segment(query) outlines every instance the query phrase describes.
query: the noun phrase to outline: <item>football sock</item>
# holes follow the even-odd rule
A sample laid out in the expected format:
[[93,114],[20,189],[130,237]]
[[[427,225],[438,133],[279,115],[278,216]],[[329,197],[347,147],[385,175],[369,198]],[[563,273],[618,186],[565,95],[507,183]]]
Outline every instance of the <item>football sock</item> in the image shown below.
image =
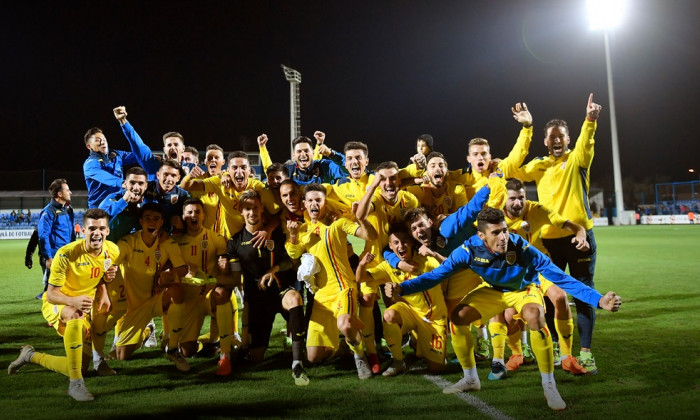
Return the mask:
[[224,304],[216,306],[216,321],[219,328],[220,342],[221,355],[229,355],[231,351],[232,322],[233,320],[232,313],[233,311],[231,302],[230,300]]
[[570,356],[572,354],[573,336],[573,331],[574,327],[572,318],[568,318],[565,320],[555,319],[556,328],[558,332],[560,349],[562,357]]
[[236,296],[233,292],[231,297],[232,313],[232,333],[240,332],[240,328],[239,319],[238,315],[239,307],[238,301]]
[[360,305],[359,308],[359,317],[360,321],[364,324],[362,331],[362,336],[366,351],[370,354],[376,354],[376,347],[374,333],[375,328],[373,312],[374,307],[367,307]]
[[289,329],[288,333],[291,335],[292,343],[292,355],[293,361],[301,361],[303,358],[303,353],[305,333],[303,328],[304,322],[304,313],[303,306],[298,306],[290,309],[289,312],[289,324],[288,322]]
[[531,330],[530,334],[530,338],[532,346],[532,350],[536,358],[540,372],[551,373],[554,371],[553,348],[551,336],[546,326],[538,331]]
[[403,360],[403,355],[402,346],[401,339],[402,341],[401,327],[397,324],[385,322],[383,323],[384,331],[384,336],[390,351],[394,360]]
[[471,329],[470,325],[457,325],[452,322],[451,327],[453,348],[458,359],[463,369],[469,369],[476,366],[475,358],[473,353],[474,349],[474,340],[471,333]]
[[170,352],[178,348],[180,335],[184,327],[185,321],[184,304],[171,303],[167,313],[170,329],[168,340],[168,348]]
[[346,339],[348,346],[355,356],[355,358],[362,358],[365,354],[362,341],[356,343],[352,343]]
[[66,354],[67,373],[70,379],[78,379],[82,378],[82,374],[81,369],[82,365],[83,339],[83,333],[82,328],[84,321],[83,319],[71,319],[66,324],[66,328],[64,334],[64,346]]
[[517,330],[515,333],[508,335],[508,345],[513,355],[523,355],[522,345],[522,341],[521,339],[522,335],[520,330]]
[[496,360],[496,359],[503,360],[505,356],[505,349],[507,334],[507,325],[503,323],[499,322],[495,322],[491,321],[488,326],[488,330],[490,334],[491,343],[493,348],[493,359]]

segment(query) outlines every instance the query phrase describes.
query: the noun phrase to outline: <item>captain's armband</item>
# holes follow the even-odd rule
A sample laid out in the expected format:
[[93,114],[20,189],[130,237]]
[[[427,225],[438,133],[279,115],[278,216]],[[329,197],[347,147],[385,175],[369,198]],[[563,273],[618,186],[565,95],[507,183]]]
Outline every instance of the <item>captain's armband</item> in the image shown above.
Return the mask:
[[234,258],[229,260],[229,266],[232,272],[240,272],[242,269],[240,261],[238,258]]

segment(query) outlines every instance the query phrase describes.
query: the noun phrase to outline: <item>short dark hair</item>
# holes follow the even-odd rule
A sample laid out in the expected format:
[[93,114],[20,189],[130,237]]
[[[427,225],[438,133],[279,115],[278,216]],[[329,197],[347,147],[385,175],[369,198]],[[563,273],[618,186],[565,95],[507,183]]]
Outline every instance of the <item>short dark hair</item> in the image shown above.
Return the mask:
[[275,172],[282,172],[287,175],[287,170],[285,166],[281,163],[273,163],[266,168],[266,173]]
[[129,177],[131,175],[140,175],[144,176],[148,179],[148,175],[147,173],[144,169],[139,166],[134,166],[127,170],[125,174],[125,179]]
[[552,119],[545,124],[544,131],[545,136],[547,136],[548,130],[552,127],[558,127],[558,126],[562,127],[566,130],[566,134],[569,135],[569,129],[567,124],[564,120],[560,119]]
[[159,169],[163,167],[164,166],[168,166],[180,171],[181,167],[180,163],[176,161],[173,159],[162,159],[161,164]]
[[103,132],[100,128],[96,127],[95,127],[88,129],[84,136],[84,141],[87,146],[87,144],[91,137],[98,133],[103,133]]
[[197,156],[199,155],[199,153],[197,149],[193,146],[187,146],[186,148],[185,146],[184,152],[188,152],[193,154]]
[[421,140],[425,142],[431,150],[432,151],[434,143],[434,140],[432,135],[428,134],[423,134],[417,137],[416,143]]
[[399,168],[396,162],[392,161],[384,161],[386,162],[382,162],[375,168],[375,172],[378,172],[379,170],[388,169],[394,168],[398,170]]
[[305,197],[307,193],[314,191],[322,192],[325,197],[326,193],[326,188],[320,184],[316,183],[309,183],[304,186],[303,195]]
[[344,144],[344,153],[345,153],[349,150],[362,150],[365,155],[365,157],[368,157],[369,153],[368,151],[368,147],[365,143],[357,141],[351,141]]
[[226,161],[228,163],[232,160],[236,158],[243,158],[249,161],[249,157],[246,152],[240,151],[234,151],[230,153],[229,154]]
[[402,233],[406,234],[409,239],[413,242],[413,238],[409,230],[405,224],[403,223],[395,223],[390,225],[388,232],[387,237],[401,233]]
[[519,179],[515,178],[511,178],[507,180],[506,185],[506,190],[519,191],[517,190],[523,189],[525,188],[523,182]]
[[292,185],[294,189],[298,191],[299,186],[292,178],[288,178],[284,180],[279,184],[279,186],[280,188],[285,185]]
[[186,206],[191,205],[198,205],[204,208],[204,205],[202,201],[198,198],[187,198],[183,203],[183,210]]
[[262,200],[260,195],[258,191],[252,189],[248,189],[248,190],[243,191],[239,197],[239,208],[242,208],[244,201],[249,200],[256,200],[262,204]]
[[87,219],[91,219],[95,220],[104,219],[110,220],[110,216],[105,210],[98,208],[92,208],[87,210],[86,210],[83,216],[83,224],[84,226]]
[[48,189],[50,193],[52,198],[56,198],[59,192],[61,192],[63,188],[63,185],[67,183],[66,179],[59,178],[52,181]]
[[417,220],[423,217],[430,219],[429,215],[424,207],[420,207],[416,208],[410,208],[405,210],[402,215],[403,219],[405,225],[414,223]]
[[205,150],[205,153],[211,150],[216,150],[221,152],[223,157],[224,152],[223,148],[220,146],[216,144],[211,144],[207,146]]
[[146,211],[153,211],[159,213],[163,218],[164,216],[164,210],[162,206],[158,203],[152,202],[150,202],[145,204],[140,208],[139,209],[138,214],[138,218],[141,219]]
[[485,232],[487,224],[499,224],[505,221],[505,217],[503,211],[490,207],[486,207],[480,211],[477,217],[477,227],[480,232]]
[[300,136],[295,138],[292,142],[292,148],[293,148],[298,144],[303,143],[307,143],[311,146],[312,150],[314,145],[311,139],[305,136]]
[[175,131],[171,132],[168,132],[163,135],[163,142],[165,145],[165,140],[170,137],[175,137],[180,139],[184,146],[184,137],[178,132],[173,132]]
[[445,157],[442,153],[435,151],[431,151],[426,157],[426,165],[431,159],[436,158],[440,158],[444,161],[446,166],[447,166],[447,161]]

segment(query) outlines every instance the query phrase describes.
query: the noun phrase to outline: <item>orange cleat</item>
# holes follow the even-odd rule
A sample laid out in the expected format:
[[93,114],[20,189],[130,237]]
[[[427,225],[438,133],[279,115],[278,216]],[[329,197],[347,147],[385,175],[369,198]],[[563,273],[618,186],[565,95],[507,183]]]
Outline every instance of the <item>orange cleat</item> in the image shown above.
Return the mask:
[[590,373],[584,368],[580,365],[575,357],[568,355],[570,356],[563,357],[561,366],[563,370],[567,372],[576,376],[587,375]]
[[368,355],[367,359],[373,374],[379,374],[381,371],[381,366],[379,362],[378,355],[376,354],[368,354]]
[[222,355],[219,360],[217,369],[216,374],[219,376],[227,376],[231,374],[232,370],[230,358],[226,355]]
[[523,363],[523,356],[522,354],[518,355],[513,354],[515,355],[511,355],[507,363],[506,364],[506,369],[509,371],[513,371],[518,369]]

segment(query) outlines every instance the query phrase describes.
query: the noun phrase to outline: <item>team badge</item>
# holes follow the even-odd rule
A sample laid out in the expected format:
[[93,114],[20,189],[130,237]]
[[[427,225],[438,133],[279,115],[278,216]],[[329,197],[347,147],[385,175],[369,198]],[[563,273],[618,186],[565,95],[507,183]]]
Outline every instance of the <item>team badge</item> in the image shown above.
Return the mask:
[[201,243],[201,246],[202,250],[206,250],[208,247],[208,242],[207,240],[203,240]]
[[530,233],[530,225],[527,221],[523,221],[521,225],[521,229],[526,233]]
[[438,235],[435,241],[436,246],[437,246],[440,248],[444,248],[446,245],[446,240],[442,235]]
[[154,257],[157,263],[159,263],[161,259],[162,255],[159,249],[154,252]]
[[171,204],[176,204],[178,201],[179,196],[175,194],[171,194],[170,198]]
[[563,162],[562,162],[561,166],[560,166],[562,170],[566,169],[566,161],[565,161]]
[[106,258],[104,261],[104,270],[106,271],[111,267],[112,263],[111,259],[110,258]]
[[447,208],[451,208],[453,203],[452,198],[453,197],[447,196],[444,199],[444,203]]
[[510,251],[506,252],[506,261],[509,265],[513,265],[516,261],[516,255],[515,251]]
[[271,252],[274,250],[274,246],[275,246],[274,240],[268,240],[265,242],[265,246],[267,250]]

